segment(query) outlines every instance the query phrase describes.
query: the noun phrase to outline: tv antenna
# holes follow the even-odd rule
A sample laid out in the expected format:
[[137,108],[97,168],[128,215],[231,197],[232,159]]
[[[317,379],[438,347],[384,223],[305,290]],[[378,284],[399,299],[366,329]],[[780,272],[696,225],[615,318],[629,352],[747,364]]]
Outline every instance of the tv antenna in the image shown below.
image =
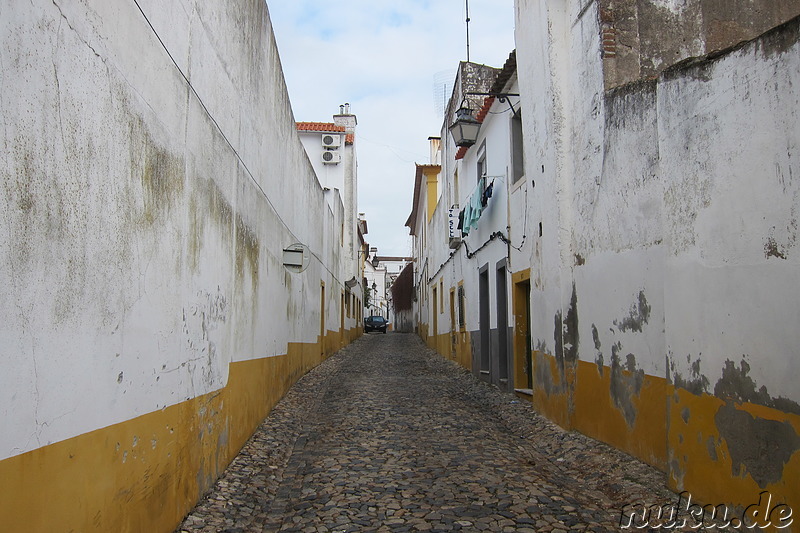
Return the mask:
[[466,6],[466,61],[470,63],[470,50],[469,29],[470,18],[469,13],[469,0],[465,0]]

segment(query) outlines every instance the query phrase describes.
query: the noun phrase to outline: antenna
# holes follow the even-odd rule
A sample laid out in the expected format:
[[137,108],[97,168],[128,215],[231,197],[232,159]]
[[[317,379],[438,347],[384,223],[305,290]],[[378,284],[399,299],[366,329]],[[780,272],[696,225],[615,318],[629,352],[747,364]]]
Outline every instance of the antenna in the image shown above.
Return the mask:
[[469,0],[465,0],[466,4],[466,61],[470,63],[470,56],[469,49],[470,51],[469,28],[470,19],[469,12]]
[[444,112],[448,101],[453,91],[454,80],[456,75],[456,70],[447,70],[438,72],[434,76],[433,90],[434,106],[437,114],[440,118],[444,117]]

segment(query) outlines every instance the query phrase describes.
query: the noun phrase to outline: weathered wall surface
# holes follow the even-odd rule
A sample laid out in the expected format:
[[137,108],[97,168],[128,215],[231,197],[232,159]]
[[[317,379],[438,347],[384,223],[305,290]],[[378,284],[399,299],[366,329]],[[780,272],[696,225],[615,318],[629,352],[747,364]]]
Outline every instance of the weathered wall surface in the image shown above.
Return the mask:
[[800,4],[795,0],[597,0],[601,25],[606,88],[616,87],[635,80],[653,78],[671,66],[686,59],[701,56],[725,49],[754,38],[779,24],[800,15]]
[[[654,78],[608,90],[608,60],[602,60],[604,15],[596,3],[517,0],[517,52],[522,102],[531,102],[526,118],[526,175],[538,174],[530,216],[543,227],[531,253],[531,298],[534,345],[534,405],[556,421],[611,443],[669,472],[671,485],[707,503],[753,504],[764,489],[779,500],[800,509],[800,428],[797,362],[800,266],[795,250],[800,192],[797,146],[800,142],[798,18],[746,44],[721,54],[657,71]],[[763,30],[777,24],[767,15],[749,27]],[[645,10],[667,2],[638,2],[639,16]],[[746,15],[731,10],[729,16],[738,19]],[[777,1],[778,17],[787,15]]]
[[[6,531],[169,531],[211,483],[290,384],[353,334],[340,326],[341,272],[349,259],[341,256],[341,201],[329,208],[297,137],[265,4],[257,1],[157,3],[119,0],[107,2],[13,2],[0,7],[0,103],[3,127],[2,198],[0,202],[0,417],[0,521]],[[297,241],[310,246],[310,267],[302,274],[288,273],[282,265],[282,249]]]

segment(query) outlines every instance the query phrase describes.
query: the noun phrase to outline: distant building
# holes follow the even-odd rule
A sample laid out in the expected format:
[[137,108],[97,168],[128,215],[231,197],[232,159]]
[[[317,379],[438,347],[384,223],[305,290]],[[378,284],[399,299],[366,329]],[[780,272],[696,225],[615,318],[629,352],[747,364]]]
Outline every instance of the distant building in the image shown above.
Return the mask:
[[343,265],[345,279],[349,280],[340,294],[342,313],[341,328],[346,339],[350,341],[362,333],[363,325],[361,317],[362,303],[364,299],[364,288],[360,281],[364,274],[364,265],[359,255],[363,242],[363,233],[366,233],[366,221],[363,226],[364,232],[360,233],[357,199],[357,159],[355,143],[356,116],[351,113],[350,104],[343,104],[331,122],[296,122],[298,134],[331,209],[337,209],[337,202],[341,202],[343,213],[342,224],[338,229],[339,241],[331,244],[340,246],[348,260]]

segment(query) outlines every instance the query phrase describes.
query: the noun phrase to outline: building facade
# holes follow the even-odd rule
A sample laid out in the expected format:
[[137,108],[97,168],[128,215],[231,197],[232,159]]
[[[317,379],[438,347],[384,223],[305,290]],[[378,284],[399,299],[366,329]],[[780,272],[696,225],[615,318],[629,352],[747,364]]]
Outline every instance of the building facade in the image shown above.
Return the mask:
[[359,219],[357,200],[357,159],[355,143],[356,116],[352,114],[349,103],[340,106],[339,113],[333,116],[333,122],[297,122],[298,134],[331,209],[342,203],[343,215],[339,226],[340,245],[343,256],[349,259],[341,264],[340,271],[345,282],[340,294],[340,328],[345,336],[345,342],[350,342],[363,333],[363,324],[361,318],[362,303],[365,295],[363,284],[358,281],[363,278],[366,267],[362,257],[363,236],[366,232],[366,222]]
[[357,333],[360,322],[343,314],[343,294],[358,271],[357,255],[344,246],[355,214],[346,193],[325,190],[297,134],[265,2],[182,2],[180,8],[113,0],[105,2],[12,2],[2,7],[0,47],[5,154],[0,174],[0,302],[0,522],[4,531],[171,531],[213,482],[280,398],[297,379]]
[[[483,379],[530,399],[536,409],[561,425],[614,445],[666,472],[672,489],[690,491],[696,501],[745,508],[767,490],[774,500],[800,509],[800,397],[797,390],[800,301],[800,258],[796,248],[800,187],[796,148],[800,140],[799,6],[794,2],[713,1],[516,1],[516,51],[485,90],[463,90],[466,69],[461,68],[442,133],[440,165],[419,165],[409,226],[414,237],[416,303],[414,309],[420,335],[442,355],[458,361]],[[465,103],[481,122],[477,141],[470,147],[456,147],[445,128],[456,120],[455,109]],[[464,93],[489,93],[483,103],[466,100]]]

